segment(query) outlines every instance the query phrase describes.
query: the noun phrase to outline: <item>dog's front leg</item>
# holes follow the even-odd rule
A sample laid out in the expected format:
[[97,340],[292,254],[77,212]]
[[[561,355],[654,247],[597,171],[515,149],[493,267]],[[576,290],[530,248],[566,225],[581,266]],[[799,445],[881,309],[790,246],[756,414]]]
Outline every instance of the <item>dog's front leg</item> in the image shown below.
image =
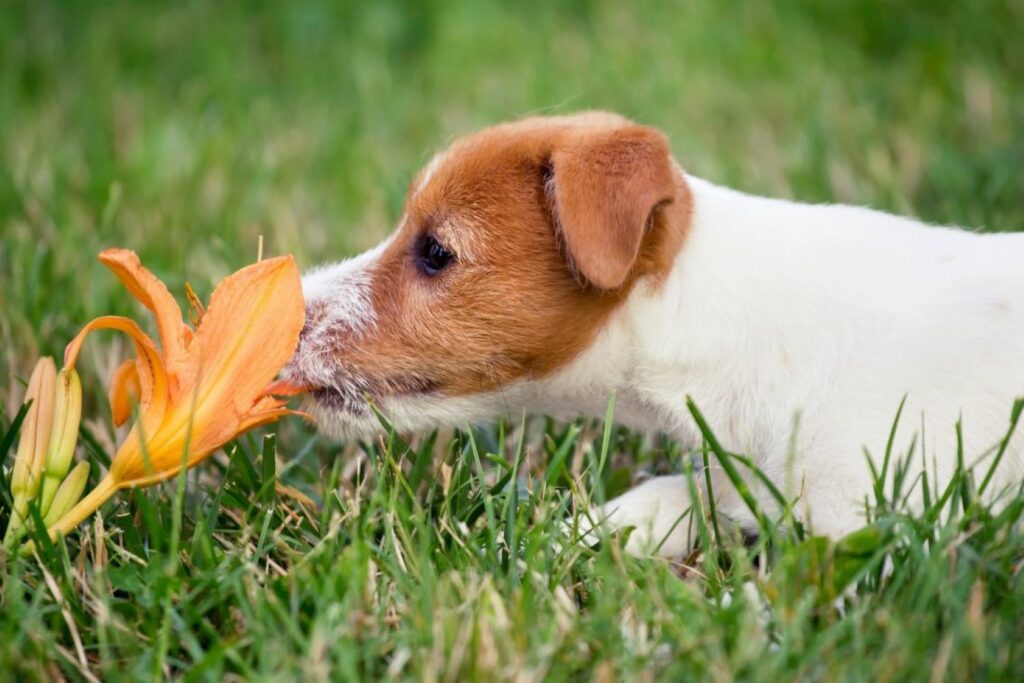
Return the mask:
[[[670,558],[682,558],[692,550],[698,539],[693,501],[689,492],[690,486],[685,475],[670,475],[650,479],[590,512],[588,516],[580,518],[579,536],[590,543],[599,539],[592,525],[599,526],[604,533],[613,532],[620,529],[632,528],[626,544],[626,551],[636,555],[653,555]],[[720,525],[729,530],[756,531],[756,522],[736,492],[727,482],[716,481],[716,509]],[[707,505],[707,495],[698,474],[697,486],[703,503]]]
[[627,551],[636,555],[651,554],[664,557],[678,558],[687,554],[696,542],[696,535],[691,514],[692,503],[686,476],[682,475],[656,477],[646,481],[599,507],[593,514],[595,520],[607,531],[632,527],[626,546]]

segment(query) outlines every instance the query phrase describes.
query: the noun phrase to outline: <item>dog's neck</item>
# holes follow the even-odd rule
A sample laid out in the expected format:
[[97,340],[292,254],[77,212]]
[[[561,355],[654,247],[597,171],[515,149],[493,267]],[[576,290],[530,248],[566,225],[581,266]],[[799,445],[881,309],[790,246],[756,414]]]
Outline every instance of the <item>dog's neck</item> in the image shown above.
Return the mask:
[[592,347],[553,381],[547,395],[561,405],[545,406],[558,412],[577,411],[601,417],[608,395],[616,393],[616,419],[638,430],[666,433],[691,445],[698,438],[685,401],[689,394],[728,446],[754,454],[782,448],[796,413],[843,357],[843,311],[822,310],[824,297],[809,284],[808,259],[797,227],[786,214],[801,205],[749,196],[687,176],[693,192],[694,209],[689,234],[668,278],[657,287],[641,282]]

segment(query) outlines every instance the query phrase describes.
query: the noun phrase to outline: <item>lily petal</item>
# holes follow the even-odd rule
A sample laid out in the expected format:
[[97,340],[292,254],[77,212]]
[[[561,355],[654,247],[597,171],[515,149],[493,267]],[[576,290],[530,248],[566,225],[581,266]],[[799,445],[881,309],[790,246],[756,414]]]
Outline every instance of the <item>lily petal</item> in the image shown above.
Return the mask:
[[140,420],[146,434],[153,434],[162,421],[168,405],[168,378],[160,354],[151,338],[145,334],[135,321],[121,316],[103,316],[88,323],[68,345],[65,350],[65,367],[74,368],[82,345],[89,332],[101,329],[110,329],[120,331],[131,337],[136,349],[135,367],[140,389]]
[[288,408],[286,403],[268,397],[264,397],[258,401],[243,419],[240,428],[241,432],[275,421],[281,417],[288,416],[294,416],[313,421],[312,416],[302,411]]
[[140,402],[141,392],[139,374],[134,360],[128,358],[113,372],[108,390],[108,399],[110,404],[113,424],[118,427],[122,425],[131,417],[134,406]]
[[200,375],[197,381],[196,417],[204,426],[201,446],[214,442],[222,443],[233,436],[240,421],[246,416],[294,351],[304,322],[304,308],[295,304],[302,300],[301,281],[297,267],[290,255],[266,260],[249,266],[226,278],[217,287],[189,349],[190,354],[196,353]]
[[265,393],[270,396],[292,397],[301,395],[310,391],[312,387],[294,384],[288,380],[284,379],[280,379],[275,381],[266,388]]
[[180,307],[165,285],[150,271],[144,267],[136,253],[130,250],[116,248],[104,250],[99,256],[99,260],[111,270],[134,297],[155,315],[161,348],[165,361],[172,374],[178,370],[177,365],[184,355],[187,339]]

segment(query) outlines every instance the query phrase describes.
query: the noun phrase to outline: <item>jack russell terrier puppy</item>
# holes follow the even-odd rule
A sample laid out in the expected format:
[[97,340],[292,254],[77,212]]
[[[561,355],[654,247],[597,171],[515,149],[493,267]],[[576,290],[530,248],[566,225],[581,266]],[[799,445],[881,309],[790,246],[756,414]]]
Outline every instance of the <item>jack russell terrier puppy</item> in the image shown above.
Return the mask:
[[[956,423],[960,419],[966,461],[985,456],[1007,434],[1011,404],[1024,393],[1024,234],[973,234],[853,206],[813,205],[751,196],[693,177],[673,160],[665,134],[615,115],[595,112],[569,116],[530,118],[464,136],[438,155],[412,181],[402,217],[391,239],[361,256],[314,270],[303,279],[308,320],[285,380],[310,390],[310,408],[329,435],[365,438],[381,428],[366,400],[369,396],[401,431],[425,430],[526,411],[564,417],[603,416],[611,392],[617,395],[617,419],[631,429],[666,433],[688,447],[700,446],[700,435],[685,403],[691,395],[726,449],[750,456],[788,495],[799,496],[797,513],[815,532],[836,536],[861,526],[872,479],[865,451],[880,461],[899,406],[906,397],[893,457],[916,447],[911,463],[946,482],[957,461]],[[649,480],[603,508],[609,526],[635,526],[629,549],[678,556],[689,548],[688,524],[677,524],[691,506],[687,482],[679,475]],[[716,467],[712,469],[717,508],[743,529],[754,525],[750,512]],[[990,491],[1021,481],[1024,468],[1024,436],[1012,438]]]

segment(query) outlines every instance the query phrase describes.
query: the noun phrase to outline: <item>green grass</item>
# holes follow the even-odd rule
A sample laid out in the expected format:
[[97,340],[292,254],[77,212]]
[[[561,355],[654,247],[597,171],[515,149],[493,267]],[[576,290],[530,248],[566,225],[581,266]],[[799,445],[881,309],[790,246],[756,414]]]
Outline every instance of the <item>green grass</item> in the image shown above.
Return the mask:
[[[219,278],[254,259],[259,234],[271,253],[294,253],[304,266],[369,247],[390,231],[412,172],[453,135],[525,113],[611,108],[664,129],[687,170],[742,189],[811,201],[851,202],[989,230],[1024,230],[1024,5],[1013,0],[960,3],[906,2],[532,2],[515,9],[490,0],[408,3],[153,3],[14,0],[0,10],[0,441],[17,409],[25,377],[38,354],[56,354],[84,322],[102,313],[142,314],[94,257],[103,246],[130,246],[179,294],[187,280],[205,297]],[[909,515],[899,505],[905,491],[877,490],[871,527],[835,546],[767,518],[761,546],[745,549],[700,509],[691,519],[702,545],[685,564],[627,557],[617,536],[592,547],[565,541],[560,524],[588,495],[614,495],[644,472],[681,471],[687,459],[671,444],[587,423],[563,425],[536,418],[524,429],[514,424],[373,444],[335,445],[291,421],[281,426],[276,445],[248,436],[188,476],[185,490],[173,484],[117,496],[96,523],[34,560],[0,555],[0,679],[222,678],[470,679],[1024,680],[1024,543],[1019,520],[1024,494],[1011,492],[1004,508],[989,511],[975,502],[971,478],[929,483],[929,509]],[[87,420],[78,457],[93,461],[94,478],[115,449],[100,381],[129,347],[113,336],[88,342],[83,365]],[[313,498],[312,509],[279,491],[277,482]],[[0,527],[8,514],[0,493]]]

